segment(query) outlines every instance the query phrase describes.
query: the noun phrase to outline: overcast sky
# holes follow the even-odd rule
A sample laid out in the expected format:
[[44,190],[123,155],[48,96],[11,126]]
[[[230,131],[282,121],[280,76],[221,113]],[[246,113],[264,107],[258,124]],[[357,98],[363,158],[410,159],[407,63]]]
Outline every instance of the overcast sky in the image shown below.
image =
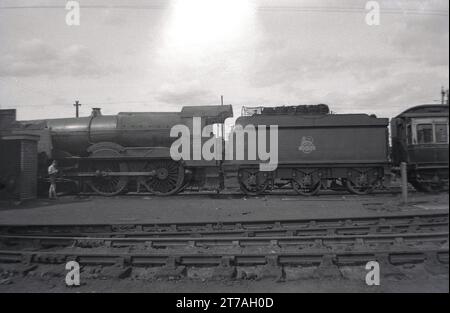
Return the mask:
[[[78,99],[82,103],[81,114],[88,115],[91,107],[101,107],[104,114],[115,114],[122,111],[179,111],[183,105],[219,104],[222,93],[226,103],[234,106],[235,114],[239,114],[241,106],[314,104],[325,103],[336,113],[368,112],[388,118],[411,106],[440,100],[440,87],[449,85],[449,43],[448,0],[413,1],[382,1],[380,26],[368,26],[365,21],[365,1],[292,0],[288,1],[205,0],[152,1],[101,0],[91,1],[81,0],[81,25],[70,27],[66,25],[65,1],[19,1],[0,0],[0,67],[0,108],[18,108],[18,119],[30,119],[74,116],[73,102]],[[16,8],[16,6],[36,6],[32,8]],[[125,8],[120,5],[136,5]]]

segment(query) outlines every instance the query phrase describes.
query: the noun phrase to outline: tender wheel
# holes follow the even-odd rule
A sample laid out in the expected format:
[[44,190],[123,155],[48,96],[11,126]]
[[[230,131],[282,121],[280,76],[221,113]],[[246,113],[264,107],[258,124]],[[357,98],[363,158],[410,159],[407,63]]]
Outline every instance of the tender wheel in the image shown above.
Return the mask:
[[266,173],[263,173],[257,170],[247,169],[241,169],[238,174],[239,176],[239,181],[241,190],[246,194],[251,196],[255,196],[260,194],[264,192],[268,187],[270,183]]
[[149,177],[145,179],[142,183],[148,191],[153,193],[157,195],[165,196],[174,194],[178,192],[183,187],[184,177],[184,168],[182,164],[171,160],[160,160],[156,161],[149,161],[146,165],[144,169],[146,171],[154,171],[156,176]]
[[365,195],[370,193],[374,190],[375,186],[377,180],[371,179],[371,170],[367,171],[353,171],[351,176],[346,179],[346,186],[349,192],[359,195]]
[[297,193],[303,196],[313,196],[320,192],[320,188],[321,190],[322,185],[319,181],[315,181],[311,176],[313,175],[304,175],[303,177],[294,179],[291,181],[292,187],[295,191]]

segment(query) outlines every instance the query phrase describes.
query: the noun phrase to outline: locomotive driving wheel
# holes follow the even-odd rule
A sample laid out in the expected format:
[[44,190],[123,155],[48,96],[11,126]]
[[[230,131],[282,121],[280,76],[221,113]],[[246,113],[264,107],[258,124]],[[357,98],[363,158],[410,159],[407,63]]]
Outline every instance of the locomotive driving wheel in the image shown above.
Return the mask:
[[97,175],[89,180],[88,183],[92,189],[94,191],[98,194],[104,196],[112,196],[116,195],[120,193],[124,190],[128,183],[128,178],[123,176],[113,176],[108,174],[115,172],[127,172],[127,167],[126,163],[117,161],[109,160],[96,160],[91,163],[91,171],[94,171]]
[[347,178],[346,181],[346,186],[349,192],[359,195],[365,195],[370,193],[373,191],[378,180],[374,175],[373,171],[369,170],[353,170]]
[[254,169],[240,169],[238,174],[239,178],[239,182],[241,190],[246,194],[251,196],[255,196],[260,194],[264,192],[268,187],[270,183],[270,179],[267,176],[267,174]]
[[90,160],[88,166],[88,170],[97,174],[93,177],[88,179],[87,183],[93,191],[102,196],[113,196],[123,192],[128,183],[128,177],[124,176],[117,176],[111,175],[111,173],[126,172],[128,171],[127,163],[116,159],[120,157],[120,152],[112,148],[102,148],[92,152],[92,157],[106,158],[102,160]]
[[297,193],[304,196],[311,196],[316,195],[320,191],[321,187],[321,183],[320,179],[314,177],[313,173],[306,173],[299,171],[295,171],[295,176],[292,180],[291,183],[294,190]]
[[157,195],[165,196],[174,194],[178,192],[183,185],[184,179],[184,168],[182,164],[171,160],[159,160],[155,161],[150,161],[146,163],[144,170],[147,171],[154,171],[155,175],[150,177],[146,178],[142,183],[148,191]]

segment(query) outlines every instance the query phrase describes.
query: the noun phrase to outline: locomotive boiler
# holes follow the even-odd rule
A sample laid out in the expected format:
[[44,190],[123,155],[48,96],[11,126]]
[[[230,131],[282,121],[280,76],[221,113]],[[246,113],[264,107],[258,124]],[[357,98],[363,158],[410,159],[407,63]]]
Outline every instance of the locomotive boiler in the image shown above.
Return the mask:
[[[64,178],[74,181],[80,191],[88,189],[100,195],[111,196],[133,188],[138,192],[142,190],[167,196],[181,190],[187,181],[193,184],[201,185],[208,181],[216,181],[216,186],[219,182],[216,161],[194,160],[174,161],[170,155],[170,147],[175,138],[170,136],[170,130],[175,125],[184,125],[192,129],[193,117],[201,118],[201,126],[223,123],[225,119],[232,116],[232,106],[184,106],[180,112],[168,112],[120,113],[116,115],[102,115],[99,109],[94,109],[90,117],[52,119],[21,122],[29,129],[41,125],[41,139],[39,147],[41,163],[46,164],[50,158],[57,160],[64,172]],[[43,171],[40,176],[46,176]]]

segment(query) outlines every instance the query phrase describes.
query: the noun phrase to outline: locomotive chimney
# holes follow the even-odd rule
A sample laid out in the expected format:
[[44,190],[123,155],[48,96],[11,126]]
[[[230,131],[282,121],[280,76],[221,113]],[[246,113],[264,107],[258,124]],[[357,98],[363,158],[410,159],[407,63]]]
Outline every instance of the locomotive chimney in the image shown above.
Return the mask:
[[96,117],[96,116],[100,116],[102,115],[101,110],[101,108],[92,108],[92,111],[91,116]]

